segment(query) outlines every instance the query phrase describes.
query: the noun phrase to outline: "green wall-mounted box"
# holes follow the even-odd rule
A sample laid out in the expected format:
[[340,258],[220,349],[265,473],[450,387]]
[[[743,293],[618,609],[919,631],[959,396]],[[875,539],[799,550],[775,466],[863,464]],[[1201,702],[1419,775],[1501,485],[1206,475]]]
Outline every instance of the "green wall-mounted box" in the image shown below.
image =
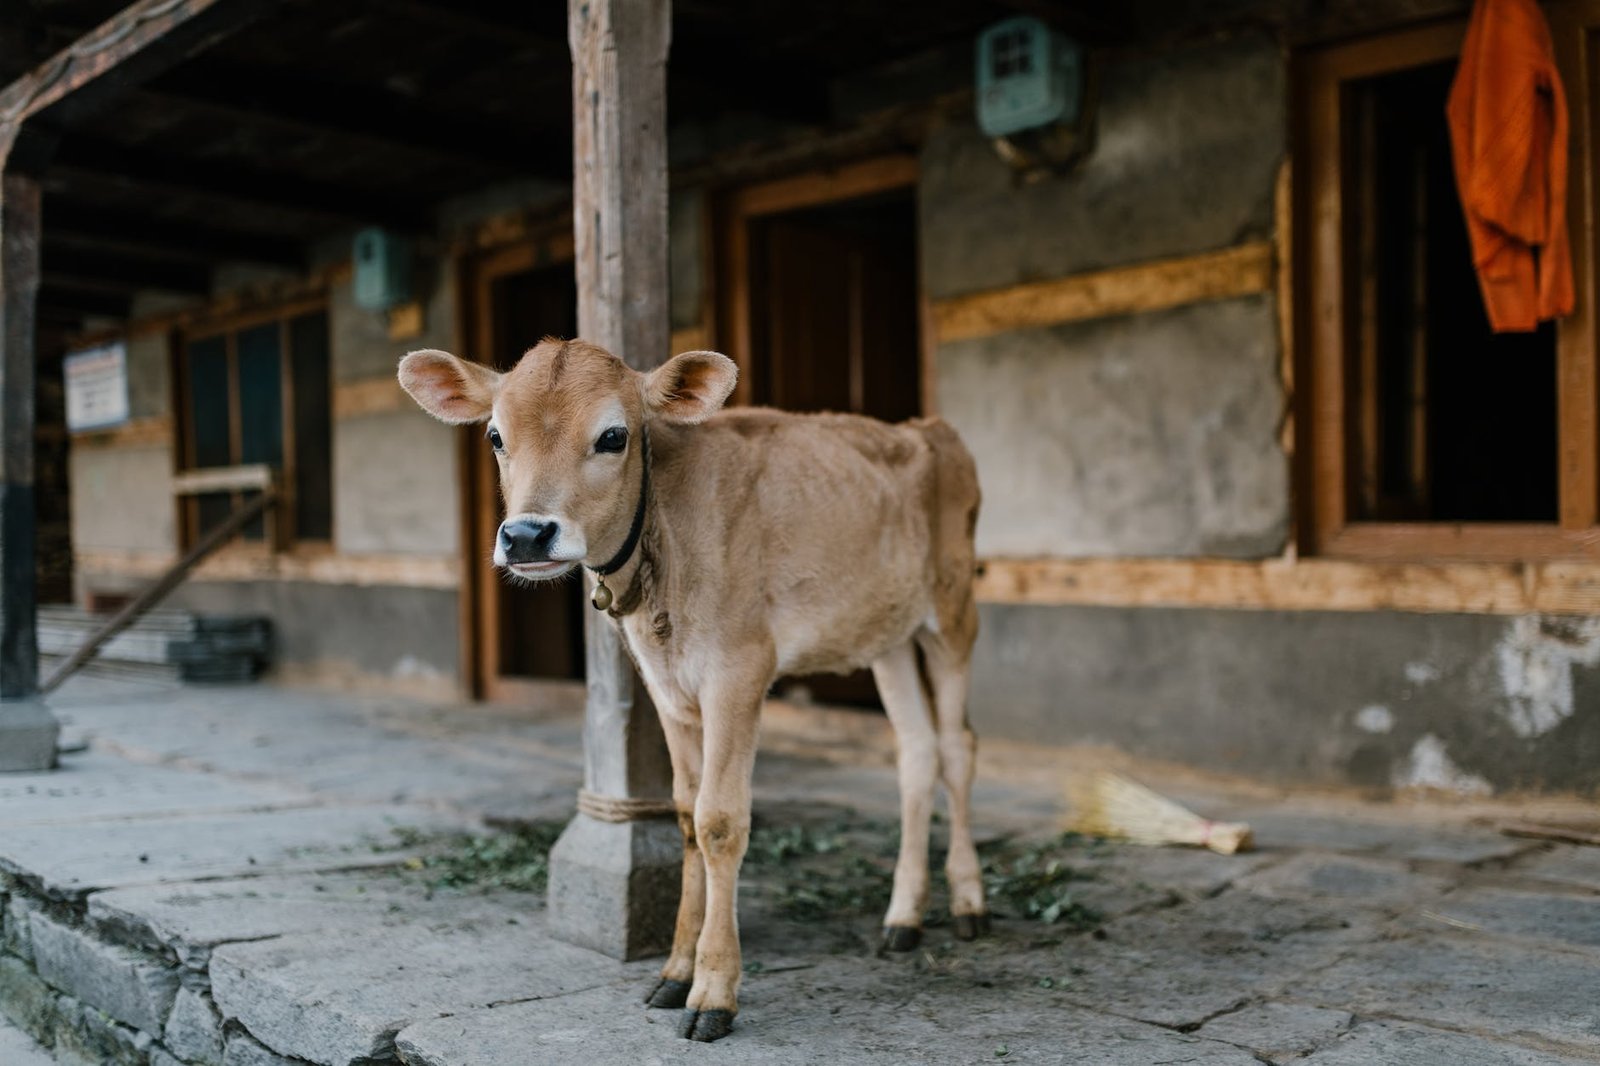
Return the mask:
[[1082,46],[1034,17],[1022,16],[1005,20],[987,28],[978,38],[976,72],[978,125],[989,137],[1002,137],[1057,123],[1074,124],[1082,110],[1085,63]]
[[353,249],[353,294],[356,305],[364,310],[380,311],[390,309],[411,299],[413,265],[411,244],[409,240],[379,227],[372,227],[360,231],[355,235]]

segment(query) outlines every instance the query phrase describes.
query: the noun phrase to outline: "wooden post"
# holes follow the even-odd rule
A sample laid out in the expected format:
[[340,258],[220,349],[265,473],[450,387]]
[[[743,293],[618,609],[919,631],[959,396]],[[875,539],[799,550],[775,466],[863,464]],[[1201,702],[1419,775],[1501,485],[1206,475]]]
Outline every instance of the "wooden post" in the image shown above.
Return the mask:
[[[36,634],[35,512],[33,495],[35,412],[35,306],[39,282],[40,184],[35,176],[0,170],[0,770],[42,770],[54,766],[59,726],[38,700],[38,654]],[[0,165],[4,165],[6,144],[0,147]]]
[[[669,353],[666,121],[666,64],[671,28],[670,0],[569,0],[569,35],[574,71],[574,224],[579,335],[623,357],[633,368],[648,369],[665,361]],[[555,935],[626,960],[658,953],[670,946],[679,890],[682,844],[676,821],[659,819],[607,823],[580,812],[550,854],[550,930]],[[670,801],[671,771],[659,720],[609,621],[597,611],[587,611],[587,698],[584,736],[586,789],[603,797]]]

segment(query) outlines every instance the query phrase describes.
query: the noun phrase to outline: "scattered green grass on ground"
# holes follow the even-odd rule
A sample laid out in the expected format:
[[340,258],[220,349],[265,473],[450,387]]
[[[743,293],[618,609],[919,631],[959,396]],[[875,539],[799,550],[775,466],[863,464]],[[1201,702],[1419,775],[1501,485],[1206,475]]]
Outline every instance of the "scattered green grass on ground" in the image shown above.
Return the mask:
[[400,869],[401,875],[421,881],[430,891],[440,889],[488,891],[501,890],[534,893],[544,892],[548,879],[548,853],[564,829],[561,823],[535,823],[528,826],[482,834],[430,837],[414,830],[396,829],[401,846],[425,848],[424,853],[407,860]]
[[[800,921],[877,914],[886,909],[892,888],[893,867],[899,844],[899,825],[848,815],[826,823],[758,827],[753,830],[745,862],[752,882],[762,885],[782,915]],[[1070,833],[1030,843],[999,841],[980,849],[982,872],[991,910],[1002,916],[1031,920],[1076,931],[1090,931],[1101,924],[1102,916],[1078,898],[1080,883],[1095,878],[1093,871],[1074,861],[1102,854],[1108,845],[1101,841]],[[943,856],[931,853],[929,866],[942,867]]]
[[[783,916],[800,922],[880,914],[888,906],[899,839],[898,824],[861,818],[852,814],[825,823],[758,826],[752,832],[745,862],[748,883],[768,897]],[[1072,862],[1103,852],[1105,843],[1069,833],[1035,842],[998,841],[980,849],[982,874],[991,910],[1001,916],[1035,921],[1075,931],[1093,930],[1103,916],[1077,898],[1080,884],[1095,877],[1094,872]],[[404,828],[393,830],[399,846],[422,852],[402,863],[399,873],[434,890],[543,892],[548,882],[548,853],[564,827],[558,823],[538,823],[515,829],[439,837]],[[942,867],[942,854],[930,854],[930,867]],[[947,916],[931,915],[936,925]]]
[[1077,931],[1091,930],[1101,925],[1102,915],[1076,898],[1076,883],[1095,878],[1094,874],[1066,862],[1067,853],[1082,849],[1090,841],[1076,834],[1067,833],[1047,841],[1020,846],[1003,844],[985,849],[981,857],[984,881],[991,909],[1017,917],[1033,919],[1048,924],[1060,924]]

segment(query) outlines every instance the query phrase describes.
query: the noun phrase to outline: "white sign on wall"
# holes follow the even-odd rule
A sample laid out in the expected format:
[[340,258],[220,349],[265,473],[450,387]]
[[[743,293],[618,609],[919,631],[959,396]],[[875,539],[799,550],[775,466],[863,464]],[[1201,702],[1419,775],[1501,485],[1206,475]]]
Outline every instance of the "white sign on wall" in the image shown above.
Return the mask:
[[129,419],[127,356],[125,342],[117,341],[94,348],[69,354],[64,358],[64,371],[67,427],[70,432],[109,428],[126,423]]

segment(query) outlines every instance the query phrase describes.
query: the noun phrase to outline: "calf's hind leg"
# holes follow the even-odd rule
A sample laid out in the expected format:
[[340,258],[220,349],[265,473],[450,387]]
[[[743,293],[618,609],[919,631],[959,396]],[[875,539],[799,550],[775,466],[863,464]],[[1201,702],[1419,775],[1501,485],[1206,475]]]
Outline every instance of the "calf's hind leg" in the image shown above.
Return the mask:
[[932,717],[913,645],[909,641],[873,662],[872,669],[879,693],[895,731],[902,821],[900,847],[890,904],[884,920],[884,947],[894,951],[910,951],[920,943],[923,914],[928,896],[928,845],[935,785],[939,770],[939,751]]
[[988,933],[990,926],[981,874],[970,825],[970,794],[975,769],[976,739],[966,720],[970,673],[970,648],[954,649],[943,635],[925,632],[919,639],[934,701],[942,775],[948,796],[950,827],[946,872],[950,890],[954,932],[959,939],[970,939]]

